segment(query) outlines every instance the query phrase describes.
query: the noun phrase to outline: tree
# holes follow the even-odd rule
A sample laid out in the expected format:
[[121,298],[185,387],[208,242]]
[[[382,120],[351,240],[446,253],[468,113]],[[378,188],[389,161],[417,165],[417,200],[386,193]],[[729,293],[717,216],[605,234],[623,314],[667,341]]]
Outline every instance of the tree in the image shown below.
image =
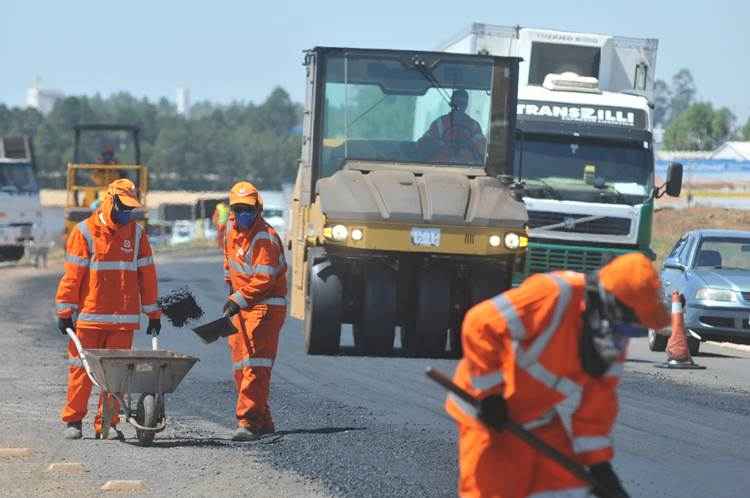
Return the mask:
[[726,107],[714,111],[712,104],[707,102],[694,103],[684,112],[675,118],[666,130],[664,137],[664,147],[673,150],[690,150],[703,151],[712,150],[732,136],[736,117]]
[[740,138],[745,141],[750,141],[750,119],[749,117],[746,123],[742,128],[740,131]]
[[668,120],[670,112],[670,103],[672,96],[671,90],[665,81],[660,79],[655,81],[654,88],[654,111],[653,118],[655,127],[659,126],[663,127],[669,125]]
[[689,69],[683,68],[674,75],[672,79],[669,118],[669,122],[673,121],[689,108],[694,101],[697,91],[693,77]]

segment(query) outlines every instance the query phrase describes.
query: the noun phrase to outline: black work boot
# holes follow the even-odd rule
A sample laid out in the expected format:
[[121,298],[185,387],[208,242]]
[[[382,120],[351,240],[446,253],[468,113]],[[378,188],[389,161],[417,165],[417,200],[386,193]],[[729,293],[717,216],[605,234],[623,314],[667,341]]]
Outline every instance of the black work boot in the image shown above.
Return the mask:
[[71,422],[67,423],[67,426],[64,432],[64,438],[70,440],[82,439],[82,425],[81,420],[77,422]]

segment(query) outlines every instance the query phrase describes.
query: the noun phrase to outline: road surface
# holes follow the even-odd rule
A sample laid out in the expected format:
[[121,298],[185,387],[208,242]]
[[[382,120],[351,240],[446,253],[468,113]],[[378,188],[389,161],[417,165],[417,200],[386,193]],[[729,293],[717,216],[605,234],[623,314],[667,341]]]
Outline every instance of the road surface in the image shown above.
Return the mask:
[[[102,483],[113,479],[142,480],[142,496],[456,496],[456,451],[454,426],[442,410],[443,393],[422,375],[428,364],[452,373],[455,361],[402,358],[366,358],[348,354],[337,357],[311,357],[303,354],[301,323],[289,318],[281,335],[279,356],[273,371],[271,404],[279,434],[253,443],[234,443],[228,440],[235,423],[233,415],[234,393],[226,341],[205,345],[187,329],[174,329],[165,322],[161,347],[198,356],[200,361],[168,401],[169,426],[150,449],[136,446],[132,428],[125,426],[126,442],[94,440],[90,422],[84,425],[84,441],[62,441],[62,425],[58,417],[65,391],[64,338],[55,331],[52,301],[61,267],[40,271],[24,268],[0,268],[0,348],[0,447],[29,447],[32,451],[30,458],[0,458],[0,496],[99,496]],[[615,435],[617,452],[615,464],[633,497],[745,497],[750,486],[750,353],[708,345],[696,360],[709,368],[703,371],[667,371],[654,368],[664,355],[647,351],[645,339],[634,341],[620,392],[622,408]],[[208,314],[219,315],[225,294],[218,254],[164,254],[157,258],[161,293],[188,283],[195,293]],[[84,472],[47,471],[49,464],[62,461],[83,463]],[[149,348],[147,336],[137,333],[136,348]]]

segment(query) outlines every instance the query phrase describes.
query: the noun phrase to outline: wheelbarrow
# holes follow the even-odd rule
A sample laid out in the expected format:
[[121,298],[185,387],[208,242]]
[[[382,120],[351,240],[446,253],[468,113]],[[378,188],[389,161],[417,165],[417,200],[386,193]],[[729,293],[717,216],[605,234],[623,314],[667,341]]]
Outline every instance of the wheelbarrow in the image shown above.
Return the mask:
[[[88,377],[103,392],[101,439],[108,439],[114,407],[113,397],[119,402],[121,413],[127,422],[135,428],[138,441],[145,446],[150,445],[153,441],[155,434],[164,430],[167,422],[165,411],[165,395],[174,391],[198,359],[171,351],[159,350],[158,337],[152,337],[152,350],[100,349],[83,349],[79,339],[71,328],[67,328],[66,332],[75,345]],[[140,394],[134,407],[134,393]]]

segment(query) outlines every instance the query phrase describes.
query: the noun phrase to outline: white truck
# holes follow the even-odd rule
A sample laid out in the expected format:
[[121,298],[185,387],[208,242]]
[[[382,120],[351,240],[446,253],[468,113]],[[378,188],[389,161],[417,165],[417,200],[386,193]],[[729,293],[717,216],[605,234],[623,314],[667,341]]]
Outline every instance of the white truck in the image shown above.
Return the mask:
[[38,238],[42,228],[42,210],[36,178],[32,141],[27,137],[0,137],[0,261],[17,261],[23,257],[26,246]]
[[524,271],[516,280],[531,273],[563,269],[588,272],[599,267],[611,256],[638,250],[654,257],[650,247],[654,199],[664,194],[679,195],[682,178],[682,165],[673,165],[664,186],[655,187],[652,127],[652,101],[658,40],[520,27],[496,26],[476,23],[438,49],[449,52],[472,53],[520,57],[515,156],[513,171],[505,172],[520,180],[528,211],[530,240]]

